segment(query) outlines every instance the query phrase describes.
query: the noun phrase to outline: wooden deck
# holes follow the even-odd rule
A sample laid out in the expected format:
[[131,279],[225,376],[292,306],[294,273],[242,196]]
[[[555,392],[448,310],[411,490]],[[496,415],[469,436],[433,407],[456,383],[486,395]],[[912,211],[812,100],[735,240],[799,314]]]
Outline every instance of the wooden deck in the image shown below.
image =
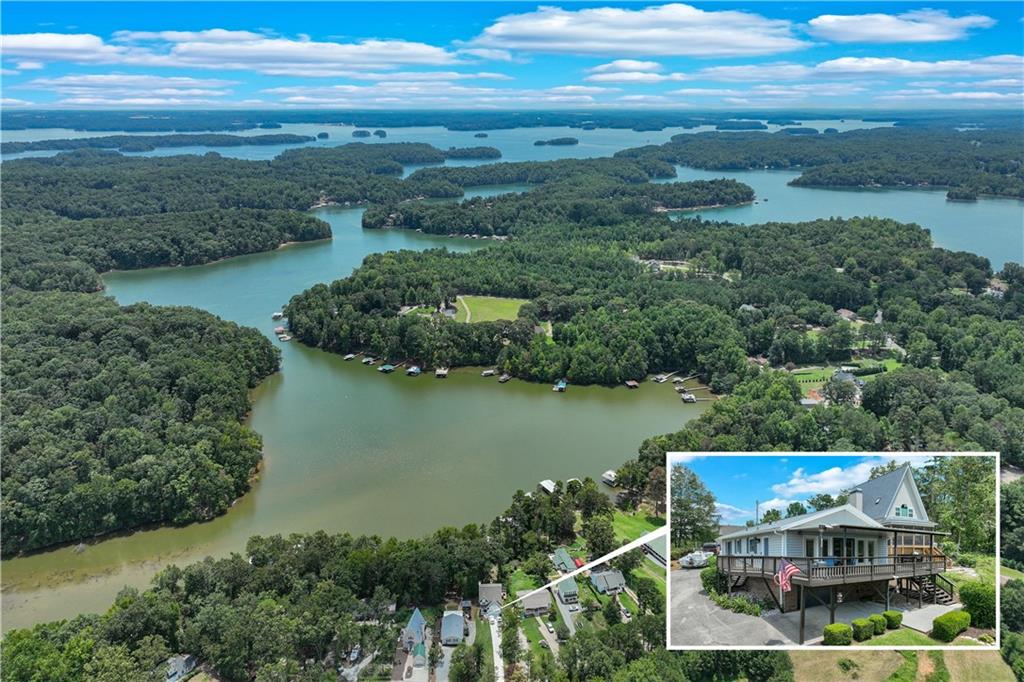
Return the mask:
[[846,559],[838,558],[830,560],[810,559],[799,557],[755,556],[721,555],[717,560],[719,571],[731,576],[763,577],[770,580],[777,574],[780,560],[785,559],[795,565],[801,571],[793,576],[792,583],[810,586],[826,586],[839,584],[868,582],[933,575],[947,571],[946,557],[884,557],[851,559],[854,563],[847,563]]

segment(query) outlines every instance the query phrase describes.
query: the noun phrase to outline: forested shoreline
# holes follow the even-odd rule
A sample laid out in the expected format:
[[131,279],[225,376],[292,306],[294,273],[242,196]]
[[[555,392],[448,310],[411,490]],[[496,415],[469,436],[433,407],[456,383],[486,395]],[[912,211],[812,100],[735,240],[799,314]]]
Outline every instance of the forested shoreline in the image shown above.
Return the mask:
[[889,128],[876,128],[823,135],[775,133],[704,133],[675,135],[666,145],[642,147],[618,152],[615,157],[635,158],[649,156],[671,163],[712,170],[783,169],[801,171],[801,175],[790,183],[797,186],[832,187],[938,188],[955,190],[970,196],[984,195],[1024,198],[1024,145],[1019,130],[1007,129],[983,130],[952,130]]
[[299,144],[316,141],[316,137],[293,134],[270,134],[249,136],[210,133],[206,134],[134,135],[120,135],[78,138],[51,139],[31,141],[14,141],[0,143],[0,154],[13,154],[34,151],[88,149],[116,149],[122,152],[140,152],[151,151],[158,148],[168,148],[192,146],[223,147]]
[[145,304],[121,307],[111,300],[93,295],[58,292],[41,294],[8,292],[5,296],[4,355],[2,551],[5,556],[154,523],[185,523],[209,519],[226,511],[237,497],[246,491],[261,455],[261,437],[240,423],[250,408],[248,391],[279,367],[279,353],[263,335],[192,308],[156,307]]

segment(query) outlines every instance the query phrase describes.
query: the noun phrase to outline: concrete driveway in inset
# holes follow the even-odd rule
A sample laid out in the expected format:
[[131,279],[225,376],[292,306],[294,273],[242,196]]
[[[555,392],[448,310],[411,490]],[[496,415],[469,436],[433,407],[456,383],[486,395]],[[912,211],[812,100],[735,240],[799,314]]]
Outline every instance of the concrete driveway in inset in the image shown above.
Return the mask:
[[671,601],[669,609],[670,629],[670,646],[700,646],[723,645],[774,646],[792,644],[781,633],[760,617],[738,614],[719,607],[703,592],[698,569],[670,571],[671,589]]

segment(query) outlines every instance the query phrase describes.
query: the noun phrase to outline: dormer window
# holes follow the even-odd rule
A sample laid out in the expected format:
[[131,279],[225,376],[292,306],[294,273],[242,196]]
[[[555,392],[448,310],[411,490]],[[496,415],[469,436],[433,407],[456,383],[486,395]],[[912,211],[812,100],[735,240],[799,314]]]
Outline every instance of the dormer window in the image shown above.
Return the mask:
[[895,516],[899,518],[913,518],[914,516],[913,509],[909,507],[904,503],[895,509]]

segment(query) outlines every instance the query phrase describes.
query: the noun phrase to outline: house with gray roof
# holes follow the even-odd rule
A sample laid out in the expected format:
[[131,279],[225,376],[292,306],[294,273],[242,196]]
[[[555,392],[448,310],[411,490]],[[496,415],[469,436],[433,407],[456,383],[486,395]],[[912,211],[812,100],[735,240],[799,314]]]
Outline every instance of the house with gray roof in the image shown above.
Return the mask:
[[625,587],[625,580],[623,575],[619,570],[604,568],[600,570],[596,569],[590,572],[590,580],[592,584],[599,593],[607,595],[616,595],[623,591]]
[[196,657],[189,654],[179,654],[168,658],[164,665],[166,670],[165,678],[166,682],[179,682],[185,679],[194,671],[198,664]]
[[[781,610],[806,607],[805,590],[819,603],[827,605],[833,619],[837,594],[858,594],[879,599],[889,610],[895,585],[896,592],[908,605],[913,598],[921,607],[926,599],[934,603],[952,604],[955,592],[953,585],[943,574],[949,567],[949,561],[939,548],[937,537],[946,534],[935,531],[917,487],[909,462],[896,470],[857,485],[847,492],[847,504],[743,528],[719,536],[721,551],[717,561],[718,571],[727,575],[727,593],[741,586],[765,598],[771,598]],[[779,600],[773,581],[785,560],[799,569],[791,578],[794,588]]]
[[462,642],[464,634],[465,623],[465,619],[463,615],[460,611],[447,611],[442,615],[441,626],[441,644],[447,646],[456,646]]
[[577,603],[579,600],[579,590],[578,585],[573,578],[567,578],[556,584],[556,590],[558,597],[562,603],[567,604]]
[[426,620],[418,608],[415,608],[406,627],[402,630],[402,641],[404,650],[407,652],[413,651],[417,645],[423,643],[426,638]]
[[503,601],[504,589],[503,585],[499,583],[478,583],[478,603],[481,609],[485,610],[493,604],[500,607]]
[[[542,590],[525,598],[519,603],[523,610],[524,617],[533,617],[543,615],[550,611],[550,595],[546,590]],[[517,598],[521,598],[530,592],[529,590],[522,590],[517,593]]]
[[553,554],[553,562],[556,568],[561,572],[570,572],[576,568],[575,562],[565,547],[558,547]]

